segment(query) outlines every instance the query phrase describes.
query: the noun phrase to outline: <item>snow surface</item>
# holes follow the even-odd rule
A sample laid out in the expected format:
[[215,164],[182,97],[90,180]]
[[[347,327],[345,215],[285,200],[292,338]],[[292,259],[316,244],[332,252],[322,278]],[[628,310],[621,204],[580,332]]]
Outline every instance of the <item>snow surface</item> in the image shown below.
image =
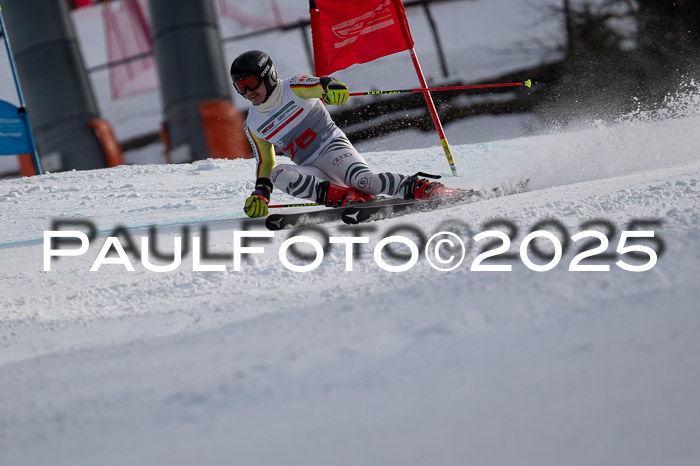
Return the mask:
[[[209,160],[186,165],[143,165],[0,180],[0,465],[249,464],[414,464],[696,465],[700,457],[700,327],[698,278],[700,270],[700,93],[696,82],[688,82],[661,110],[628,114],[613,125],[587,121],[574,131],[551,129],[550,134],[517,138],[538,123],[510,117],[456,122],[446,127],[461,177],[453,178],[433,135],[399,134],[370,141],[362,150],[375,170],[439,172],[448,186],[489,188],[530,178],[531,192],[371,224],[353,272],[345,272],[345,250],[336,244],[316,270],[305,274],[286,270],[277,257],[280,246],[293,232],[279,232],[235,272],[230,257],[212,261],[226,266],[223,272],[194,272],[190,253],[172,273],[150,272],[133,256],[134,273],[117,264],[89,270],[111,231],[122,225],[136,244],[156,225],[158,250],[167,251],[186,226],[196,236],[207,230],[210,253],[231,254],[234,232],[248,227],[240,206],[254,186],[251,160]],[[556,219],[573,235],[587,222],[601,218],[617,227],[609,252],[631,219],[660,219],[654,230],[666,249],[649,272],[629,273],[608,260],[611,272],[569,272],[567,268],[580,245],[571,246],[554,271],[534,273],[515,258],[512,272],[472,272],[469,267],[481,248],[468,240],[496,219],[508,219],[520,229],[510,251],[516,252],[523,237],[539,220]],[[530,0],[493,0],[433,6],[441,30],[452,74],[469,81],[535,63],[545,58],[531,42],[555,43],[561,36],[557,19],[545,22]],[[393,227],[414,227],[426,234],[445,229],[459,233],[471,248],[463,264],[452,272],[436,272],[423,257],[408,273],[389,273],[376,266],[371,250]],[[157,93],[111,102],[105,72],[91,75],[101,111],[123,139],[158,127],[160,111]],[[44,272],[42,236],[55,220],[91,220],[100,232],[84,256],[58,259]],[[398,55],[342,72],[339,77],[356,88],[415,86],[409,58]],[[284,75],[305,71],[298,30],[225,46],[227,60],[249,47],[270,49]],[[87,8],[73,15],[89,67],[103,63],[99,9]],[[408,16],[429,82],[440,77],[425,19],[414,9]],[[0,53],[0,98],[15,102],[4,55]],[[161,159],[160,144],[127,154],[134,163]],[[336,223],[322,228],[331,235],[348,236],[359,232]],[[222,36],[236,34],[235,24],[221,20]],[[293,200],[275,192],[275,203]]]
[[[196,235],[208,227],[210,252],[231,253],[233,232],[244,228],[240,205],[252,187],[252,160],[209,160],[187,165],[143,165],[0,181],[0,464],[402,464],[579,464],[692,465],[700,458],[699,298],[700,240],[700,108],[697,91],[678,94],[659,112],[633,114],[611,126],[595,122],[579,131],[453,147],[460,178],[445,177],[448,186],[485,187],[530,178],[531,192],[374,223],[352,272],[345,272],[345,249],[335,246],[315,271],[299,274],[285,269],[277,257],[281,242],[296,233],[279,232],[235,272],[231,258],[212,261],[225,266],[225,272],[193,272],[191,253],[176,271],[151,273],[134,257],[134,273],[114,264],[89,272],[110,231],[122,224],[137,243],[151,225],[158,225],[158,249],[167,250],[186,223]],[[514,259],[512,272],[470,272],[477,248],[472,246],[464,263],[453,272],[437,272],[422,257],[408,273],[389,273],[377,267],[371,249],[396,226],[416,227],[426,234],[445,229],[461,234],[466,241],[494,219],[509,219],[521,229],[511,252],[538,220],[557,219],[573,236],[584,222],[603,218],[618,227],[610,252],[631,219],[660,219],[664,225],[654,228],[666,249],[649,272],[631,273],[612,265],[609,272],[569,272],[567,268],[578,247],[571,247],[555,270],[538,274]],[[89,218],[102,233],[84,256],[61,258],[44,272],[42,234],[54,219]],[[378,170],[450,172],[439,148],[367,153],[368,162]],[[323,227],[330,235],[349,236],[352,231],[337,223]],[[464,233],[456,221],[467,222],[472,234]],[[274,201],[292,200],[276,191]]]

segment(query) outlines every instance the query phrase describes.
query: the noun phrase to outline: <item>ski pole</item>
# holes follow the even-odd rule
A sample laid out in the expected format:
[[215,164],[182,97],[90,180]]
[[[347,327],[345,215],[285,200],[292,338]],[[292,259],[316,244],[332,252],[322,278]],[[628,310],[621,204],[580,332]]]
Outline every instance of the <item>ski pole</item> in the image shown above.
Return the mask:
[[268,205],[268,208],[286,208],[301,207],[318,206],[322,204],[316,203],[300,203],[298,204],[286,204]]
[[451,86],[428,88],[402,89],[396,90],[384,90],[361,92],[357,92],[349,93],[349,96],[380,95],[406,93],[410,93],[430,91],[462,90],[467,89],[486,88],[522,86],[531,87],[531,81],[529,79],[523,82],[513,83],[481,84],[477,85]]

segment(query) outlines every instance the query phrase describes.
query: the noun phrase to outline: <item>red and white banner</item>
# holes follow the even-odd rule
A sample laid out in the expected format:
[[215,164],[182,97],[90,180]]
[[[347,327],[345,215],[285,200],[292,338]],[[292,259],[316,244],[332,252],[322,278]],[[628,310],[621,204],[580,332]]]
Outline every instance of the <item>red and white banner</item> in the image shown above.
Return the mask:
[[354,64],[365,63],[381,57],[413,48],[414,43],[409,30],[404,8],[400,0],[314,0],[315,8],[311,8],[311,24],[314,47],[315,72],[316,76],[323,76],[348,67]]
[[[126,97],[152,92],[158,89],[158,81],[155,60],[152,55],[153,49],[150,21],[148,17],[148,9],[145,0],[124,0],[120,2],[108,2],[103,4],[102,11],[107,56],[109,63],[115,63],[109,70],[109,76],[112,98],[116,100]],[[135,56],[141,56],[141,58],[116,64]]]

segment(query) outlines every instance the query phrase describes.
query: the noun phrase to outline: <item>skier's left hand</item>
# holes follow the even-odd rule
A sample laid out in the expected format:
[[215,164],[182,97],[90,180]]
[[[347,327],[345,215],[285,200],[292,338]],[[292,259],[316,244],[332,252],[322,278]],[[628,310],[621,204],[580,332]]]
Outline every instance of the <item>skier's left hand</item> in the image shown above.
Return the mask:
[[324,87],[325,91],[323,95],[323,99],[326,104],[339,105],[344,104],[347,100],[349,96],[349,90],[347,85],[341,82],[337,81],[331,81]]

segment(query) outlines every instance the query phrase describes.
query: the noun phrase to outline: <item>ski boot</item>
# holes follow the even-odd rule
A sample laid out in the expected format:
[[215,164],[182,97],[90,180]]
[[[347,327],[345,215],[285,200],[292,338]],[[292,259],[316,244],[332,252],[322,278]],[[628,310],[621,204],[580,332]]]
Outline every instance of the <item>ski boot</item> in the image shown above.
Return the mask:
[[405,185],[404,198],[407,200],[430,200],[440,196],[450,194],[453,190],[447,188],[441,183],[430,181],[423,177],[439,179],[440,175],[432,175],[420,172],[419,172],[414,175],[409,177],[404,181]]
[[368,202],[374,199],[374,196],[360,192],[350,187],[345,187],[333,184],[328,181],[325,181],[320,183],[317,189],[317,203],[331,207],[340,207],[356,203],[363,203]]

